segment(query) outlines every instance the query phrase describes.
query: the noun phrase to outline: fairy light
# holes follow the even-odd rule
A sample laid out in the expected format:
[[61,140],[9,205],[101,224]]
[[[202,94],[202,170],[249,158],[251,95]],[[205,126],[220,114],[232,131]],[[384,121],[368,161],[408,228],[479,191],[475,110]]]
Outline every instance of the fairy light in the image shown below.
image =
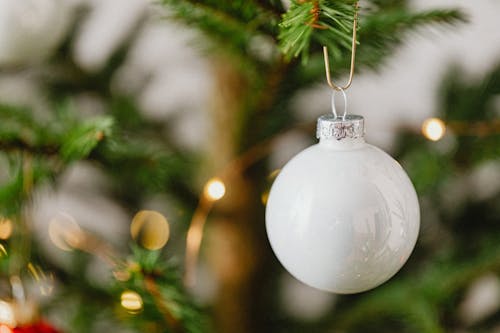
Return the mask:
[[12,332],[10,331],[6,331],[5,328],[9,330],[9,326],[14,328],[17,324],[12,306],[8,303],[4,301],[0,301],[0,333],[8,332]]
[[422,132],[424,136],[428,139],[432,141],[437,141],[441,139],[444,135],[446,131],[446,126],[444,122],[440,119],[438,118],[430,118],[426,120],[425,120],[422,126]]
[[82,242],[84,238],[84,234],[80,227],[76,221],[71,215],[64,213],[60,213],[50,221],[48,231],[49,237],[54,245],[61,249],[65,251],[70,251],[79,246]]
[[13,331],[6,325],[0,324],[0,333],[13,333]]
[[214,177],[207,182],[205,186],[205,190],[204,192],[206,197],[211,200],[215,201],[219,200],[224,197],[226,190],[226,189],[225,185],[220,178]]
[[12,235],[13,228],[13,224],[11,220],[7,218],[0,218],[0,239],[6,240],[7,239]]
[[133,291],[127,290],[129,291],[124,291],[121,295],[121,306],[131,313],[136,313],[142,310],[143,306],[143,301],[141,296],[137,293]]
[[149,210],[142,210],[135,215],[132,221],[130,228],[132,238],[145,248],[149,250],[158,250],[164,247],[169,240],[170,228],[167,220],[160,212]]
[[211,207],[211,202],[207,205],[202,202],[195,211],[187,233],[186,242],[185,271],[184,281],[187,286],[192,287],[195,282],[197,261],[202,240],[204,226]]
[[29,271],[33,278],[39,286],[40,292],[43,296],[48,296],[52,293],[54,286],[54,276],[51,274],[46,274],[41,267],[30,262],[27,266],[28,271]]

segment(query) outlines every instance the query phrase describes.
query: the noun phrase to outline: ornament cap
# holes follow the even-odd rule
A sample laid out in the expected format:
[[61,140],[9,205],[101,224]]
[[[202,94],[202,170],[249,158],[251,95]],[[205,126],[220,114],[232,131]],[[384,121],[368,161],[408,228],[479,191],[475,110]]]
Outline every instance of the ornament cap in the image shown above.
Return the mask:
[[356,139],[364,137],[364,117],[357,115],[345,115],[344,117],[340,116],[337,117],[332,114],[328,114],[318,117],[316,136],[319,139],[334,139],[338,141],[345,139]]

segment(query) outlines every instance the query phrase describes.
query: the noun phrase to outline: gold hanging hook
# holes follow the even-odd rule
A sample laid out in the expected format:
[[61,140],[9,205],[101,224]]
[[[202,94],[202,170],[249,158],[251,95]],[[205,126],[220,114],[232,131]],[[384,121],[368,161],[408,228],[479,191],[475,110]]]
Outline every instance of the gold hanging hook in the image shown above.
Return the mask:
[[358,10],[358,1],[355,4],[355,11],[353,23],[352,48],[350,70],[349,79],[347,83],[343,86],[339,86],[332,82],[330,72],[330,66],[329,61],[328,50],[326,46],[323,46],[324,59],[325,65],[326,76],[328,85],[333,89],[339,91],[348,89],[352,84],[355,67],[355,62],[356,46],[357,46],[356,42],[357,32]]

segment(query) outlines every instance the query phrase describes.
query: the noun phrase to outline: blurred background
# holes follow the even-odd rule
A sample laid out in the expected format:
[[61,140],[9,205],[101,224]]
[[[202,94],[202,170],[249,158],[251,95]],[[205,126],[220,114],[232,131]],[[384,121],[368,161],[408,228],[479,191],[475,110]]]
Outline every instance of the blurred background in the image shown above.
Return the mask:
[[[421,230],[416,249],[400,273],[379,288],[358,295],[342,296],[321,292],[299,282],[283,269],[271,250],[265,232],[264,210],[269,189],[280,168],[298,152],[315,143],[314,127],[317,116],[330,112],[330,90],[325,81],[320,39],[312,40],[308,63],[281,54],[277,39],[281,15],[292,5],[286,1],[8,0],[0,0],[0,286],[0,332],[31,332],[455,332],[500,332],[500,121],[500,4],[496,1],[401,0],[361,1],[357,70],[352,88],[348,92],[349,112],[366,117],[367,141],[389,152],[404,166],[418,191],[421,208]],[[332,46],[333,75],[342,82],[349,67],[349,44]],[[315,1],[297,1],[293,6]]]

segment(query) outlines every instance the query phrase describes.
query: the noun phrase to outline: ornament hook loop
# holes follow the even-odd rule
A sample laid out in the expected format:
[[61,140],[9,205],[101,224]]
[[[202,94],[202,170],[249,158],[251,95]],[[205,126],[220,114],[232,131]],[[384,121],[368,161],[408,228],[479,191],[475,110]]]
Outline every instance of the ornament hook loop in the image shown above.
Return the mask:
[[334,90],[339,91],[348,89],[351,86],[355,69],[355,60],[357,41],[357,34],[358,12],[359,5],[357,1],[355,4],[355,10],[353,22],[353,31],[352,38],[351,53],[350,72],[348,82],[343,86],[336,85],[331,79],[329,58],[328,54],[328,50],[326,46],[323,46],[323,50],[325,66],[326,77],[328,85]]
[[[344,108],[343,113],[341,117],[344,121],[345,120],[347,113],[347,97],[345,91],[341,86],[339,90],[341,92],[344,100]],[[336,92],[334,90],[332,93],[331,102],[332,112],[335,117],[335,118],[339,118],[335,104],[335,96]]]

